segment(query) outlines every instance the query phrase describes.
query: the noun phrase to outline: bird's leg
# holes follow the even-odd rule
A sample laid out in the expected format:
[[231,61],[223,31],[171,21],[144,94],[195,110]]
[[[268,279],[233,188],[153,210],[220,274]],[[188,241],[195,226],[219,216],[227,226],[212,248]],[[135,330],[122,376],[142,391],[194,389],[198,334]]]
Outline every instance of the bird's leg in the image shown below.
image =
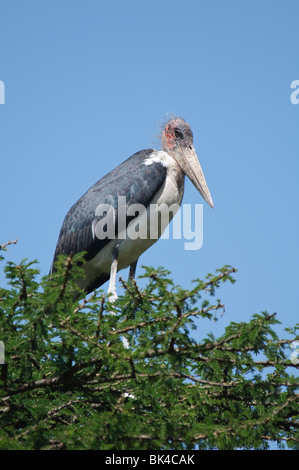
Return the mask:
[[110,272],[110,278],[109,287],[107,292],[109,299],[110,302],[113,302],[118,298],[116,290],[116,281],[118,262],[118,246],[120,245],[116,245],[113,249],[112,254],[112,260]]
[[[110,278],[109,287],[107,292],[109,301],[114,302],[118,297],[116,291],[116,281],[118,262],[118,249],[119,245],[116,245],[113,250],[112,255],[112,260],[110,272]],[[125,348],[129,349],[129,344],[128,340],[124,337],[122,337],[122,340]],[[111,312],[112,315],[116,314],[113,312]]]
[[[136,268],[138,260],[138,258],[135,262],[130,265],[129,275],[128,282],[134,279],[135,279]],[[129,344],[128,340],[124,337],[122,338],[125,348],[129,349]],[[132,395],[131,397],[133,397]]]
[[138,260],[138,258],[135,262],[130,265],[129,275],[129,279],[128,279],[129,281],[133,279],[135,279],[136,269],[137,264]]

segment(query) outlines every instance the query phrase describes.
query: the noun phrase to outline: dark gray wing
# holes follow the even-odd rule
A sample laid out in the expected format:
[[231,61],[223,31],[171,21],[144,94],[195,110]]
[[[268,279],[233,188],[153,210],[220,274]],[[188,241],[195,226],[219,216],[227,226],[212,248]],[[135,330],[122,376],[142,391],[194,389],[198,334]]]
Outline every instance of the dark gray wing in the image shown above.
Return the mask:
[[[51,270],[53,270],[53,266],[56,259],[59,254],[75,254],[86,250],[86,259],[90,260],[109,242],[108,238],[100,239],[96,236],[94,228],[101,217],[96,215],[97,208],[102,204],[109,204],[114,207],[116,234],[118,226],[118,196],[125,196],[126,207],[132,204],[141,204],[147,207],[164,182],[166,177],[166,169],[160,162],[153,162],[149,165],[144,164],[145,160],[157,151],[153,149],[148,149],[137,152],[97,182],[74,204],[65,217],[58,240]],[[126,227],[131,220],[135,217],[126,217]]]

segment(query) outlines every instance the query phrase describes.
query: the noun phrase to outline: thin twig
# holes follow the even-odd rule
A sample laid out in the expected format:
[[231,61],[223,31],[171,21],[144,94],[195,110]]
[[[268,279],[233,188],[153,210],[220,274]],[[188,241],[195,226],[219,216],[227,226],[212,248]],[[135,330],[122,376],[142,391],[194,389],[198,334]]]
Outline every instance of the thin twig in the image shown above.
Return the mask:
[[0,251],[3,250],[5,250],[7,246],[13,244],[17,244],[18,240],[17,238],[16,240],[12,241],[8,241],[8,242],[2,245],[0,245]]

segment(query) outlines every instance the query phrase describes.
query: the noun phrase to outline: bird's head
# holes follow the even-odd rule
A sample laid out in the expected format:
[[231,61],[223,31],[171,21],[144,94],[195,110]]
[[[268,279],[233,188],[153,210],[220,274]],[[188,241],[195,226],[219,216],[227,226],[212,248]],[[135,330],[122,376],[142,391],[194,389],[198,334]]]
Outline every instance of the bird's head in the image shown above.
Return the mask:
[[213,208],[213,202],[203,173],[193,145],[193,134],[190,127],[187,122],[180,118],[173,118],[166,123],[162,131],[161,140],[162,149],[173,157],[186,175],[191,181],[208,204]]

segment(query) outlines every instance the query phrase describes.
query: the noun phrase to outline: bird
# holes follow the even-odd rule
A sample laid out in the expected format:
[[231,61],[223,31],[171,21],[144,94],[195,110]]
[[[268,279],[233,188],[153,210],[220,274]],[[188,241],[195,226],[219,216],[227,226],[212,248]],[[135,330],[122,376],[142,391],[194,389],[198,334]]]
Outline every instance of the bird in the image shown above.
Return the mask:
[[[71,207],[64,219],[58,239],[50,271],[51,275],[55,270],[55,264],[59,254],[72,255],[84,251],[83,276],[77,281],[80,289],[89,294],[109,280],[108,295],[111,302],[117,300],[116,284],[117,272],[130,266],[129,281],[135,278],[137,262],[140,256],[157,241],[181,205],[183,197],[185,175],[189,178],[204,200],[213,208],[213,201],[194,147],[192,130],[189,125],[183,118],[175,116],[167,120],[162,129],[160,137],[161,149],[147,149],[136,152],[99,180]],[[155,217],[164,208],[174,207],[173,212],[166,213],[166,217]],[[135,237],[139,230],[144,236]]]

